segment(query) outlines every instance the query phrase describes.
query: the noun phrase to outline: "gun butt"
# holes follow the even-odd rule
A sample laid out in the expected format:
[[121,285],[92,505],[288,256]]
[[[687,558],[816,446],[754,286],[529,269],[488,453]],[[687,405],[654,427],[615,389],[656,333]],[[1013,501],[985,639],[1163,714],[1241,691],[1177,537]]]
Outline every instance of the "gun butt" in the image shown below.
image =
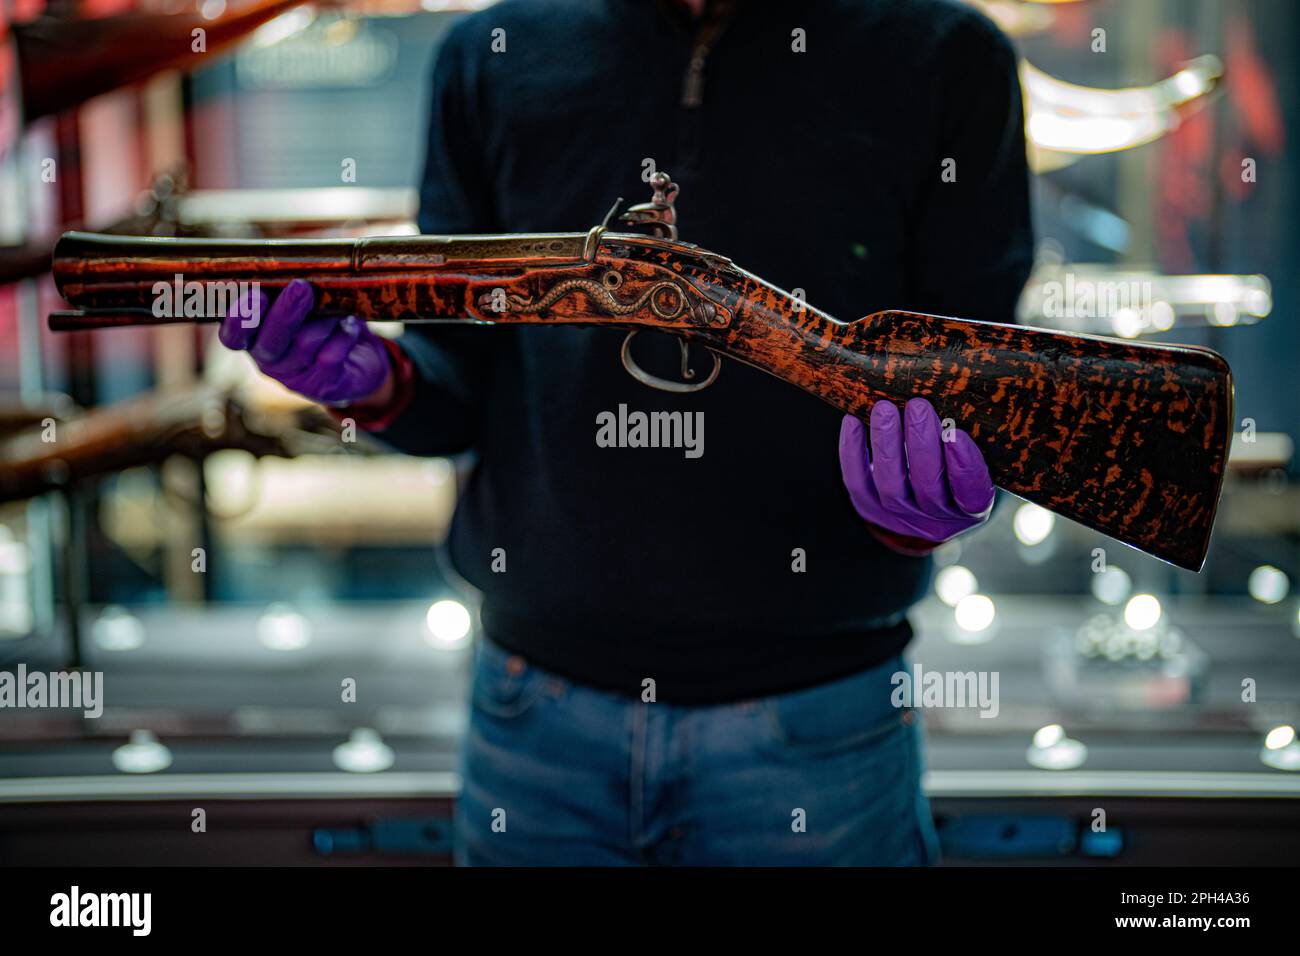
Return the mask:
[[797,384],[845,412],[866,418],[876,400],[902,404],[914,396],[929,399],[944,422],[966,430],[981,448],[995,483],[1002,489],[1177,566],[1196,571],[1204,564],[1218,503],[1232,430],[1233,394],[1231,372],[1222,357],[1208,349],[1150,344],[900,311],[879,312],[846,324],[803,306],[797,314],[784,294],[766,300],[776,307],[747,308],[716,345],[722,351]]
[[1226,466],[1233,422],[1233,386],[1230,368],[1218,353],[1201,348],[1152,344],[889,311],[850,325],[859,347],[871,346],[874,367],[896,402],[918,394],[931,400],[940,414],[968,431],[983,450],[995,483],[1007,491],[1182,568],[1199,571],[1206,557]]

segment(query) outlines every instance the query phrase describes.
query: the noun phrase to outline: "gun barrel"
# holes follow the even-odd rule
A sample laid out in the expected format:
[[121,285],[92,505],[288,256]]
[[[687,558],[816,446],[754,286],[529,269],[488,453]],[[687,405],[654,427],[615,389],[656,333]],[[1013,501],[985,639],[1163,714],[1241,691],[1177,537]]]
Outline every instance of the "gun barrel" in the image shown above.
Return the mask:
[[51,330],[64,331],[131,325],[220,321],[247,289],[272,291],[299,277],[352,274],[357,248],[354,240],[189,240],[115,236],[73,232],[65,234],[56,246],[51,269],[58,291],[76,309],[52,313],[49,323]]
[[[582,263],[586,234],[577,233],[483,236],[370,237],[357,239],[187,239],[122,236],[69,231],[57,243],[51,269],[58,291],[74,310],[51,313],[48,327],[59,332],[116,326],[219,321],[247,288],[273,294],[296,278],[310,280],[318,291],[320,308],[354,314],[368,320],[463,318],[457,282],[499,273],[506,277],[526,268]],[[440,275],[443,295],[430,283],[420,290],[418,304],[394,290],[408,289],[416,275]]]

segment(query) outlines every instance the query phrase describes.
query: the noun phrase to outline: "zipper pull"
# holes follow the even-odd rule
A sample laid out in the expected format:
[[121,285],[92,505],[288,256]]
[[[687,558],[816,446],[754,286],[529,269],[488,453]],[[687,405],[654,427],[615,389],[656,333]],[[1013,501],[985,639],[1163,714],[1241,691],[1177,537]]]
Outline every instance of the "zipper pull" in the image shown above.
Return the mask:
[[709,48],[703,44],[694,48],[690,62],[685,75],[681,100],[681,107],[686,108],[697,108],[702,104],[703,74]]
[[680,106],[691,110],[702,106],[702,97],[705,65],[708,57],[719,36],[721,35],[734,12],[732,0],[717,0],[709,6],[708,16],[698,32],[684,79]]

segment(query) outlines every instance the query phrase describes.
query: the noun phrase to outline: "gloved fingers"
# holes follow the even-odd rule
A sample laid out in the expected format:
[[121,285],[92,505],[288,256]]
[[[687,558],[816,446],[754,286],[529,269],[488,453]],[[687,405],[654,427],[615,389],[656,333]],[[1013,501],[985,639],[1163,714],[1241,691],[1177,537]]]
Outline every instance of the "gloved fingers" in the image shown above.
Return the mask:
[[906,404],[904,416],[908,475],[916,506],[921,512],[935,518],[951,517],[953,507],[948,488],[940,422],[937,414],[929,402],[922,398],[913,398]]
[[338,328],[321,349],[317,357],[316,365],[322,372],[324,379],[316,396],[318,401],[328,403],[357,397],[358,376],[350,374],[349,365],[363,331],[355,319],[349,317],[341,322]]
[[878,498],[867,458],[866,429],[862,422],[854,416],[846,415],[842,421],[839,443],[839,455],[842,477],[856,511],[865,520],[872,520],[872,516],[883,509]]
[[333,387],[329,372],[320,365],[313,365],[300,372],[289,376],[281,380],[286,387],[299,394],[314,400],[319,400],[319,394],[327,387]]
[[355,325],[348,326],[336,322],[329,338],[320,348],[312,363],[285,381],[289,387],[318,401],[328,401],[338,397],[356,397],[359,385],[358,377],[350,374],[347,364],[359,332]]
[[946,460],[949,486],[955,503],[965,513],[972,516],[982,516],[988,513],[994,503],[995,491],[987,465],[978,447],[966,432],[957,429],[954,441],[943,444]]
[[299,329],[311,313],[314,303],[314,290],[306,280],[295,279],[279,294],[263,317],[261,330],[249,352],[262,368],[281,359],[290,348]]
[[233,350],[246,350],[252,342],[268,310],[268,297],[259,290],[247,289],[237,300],[233,309],[223,320],[219,329],[219,339],[224,346]]
[[341,366],[360,336],[361,331],[354,319],[348,317],[336,323],[333,332],[320,348],[316,359],[320,364],[334,367]]
[[264,363],[259,366],[263,373],[281,381],[305,371],[317,362],[319,353],[339,327],[337,316],[324,317],[308,318],[298,329],[288,349],[275,361]]
[[871,443],[871,471],[876,491],[882,504],[886,510],[901,514],[909,512],[913,507],[909,491],[903,431],[898,410],[890,401],[876,401],[871,412],[870,435]]
[[348,328],[349,332],[355,332],[357,341],[370,340],[378,342],[380,338],[370,327],[368,323],[362,319],[354,315],[349,315],[342,319],[341,324]]

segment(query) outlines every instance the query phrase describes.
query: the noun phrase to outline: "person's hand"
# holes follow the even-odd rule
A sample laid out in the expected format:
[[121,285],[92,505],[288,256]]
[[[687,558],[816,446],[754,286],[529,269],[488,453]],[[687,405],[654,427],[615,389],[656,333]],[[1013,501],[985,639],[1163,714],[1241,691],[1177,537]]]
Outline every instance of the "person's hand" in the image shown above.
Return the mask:
[[902,423],[898,409],[889,401],[878,401],[871,410],[869,459],[866,428],[855,416],[844,417],[838,444],[842,476],[856,511],[863,519],[889,532],[939,544],[988,520],[996,494],[980,449],[966,433],[956,429],[945,442],[937,414],[928,401],[916,397],[907,403]]
[[392,359],[382,340],[362,321],[353,316],[322,316],[313,314],[314,292],[310,283],[296,279],[287,285],[269,308],[266,294],[249,290],[222,322],[218,338],[228,348],[248,351],[261,371],[299,394],[327,405],[381,404],[392,391]]

